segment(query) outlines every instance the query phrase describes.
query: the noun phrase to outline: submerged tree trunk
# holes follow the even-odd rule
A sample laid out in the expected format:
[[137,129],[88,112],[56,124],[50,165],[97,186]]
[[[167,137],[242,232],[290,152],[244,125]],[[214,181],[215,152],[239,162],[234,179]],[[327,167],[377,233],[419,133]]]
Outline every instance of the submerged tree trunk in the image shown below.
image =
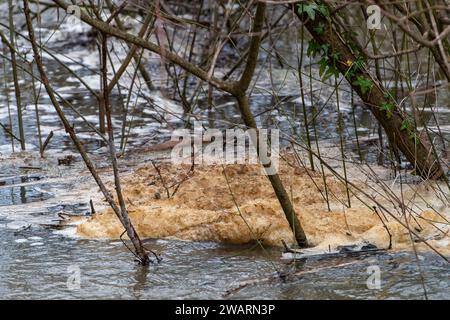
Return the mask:
[[[232,93],[237,100],[242,119],[246,126],[250,128],[257,129],[256,122],[250,108],[249,99],[247,95],[247,91],[253,76],[256,67],[262,35],[261,34],[264,21],[265,11],[266,4],[258,3],[252,30],[252,38],[249,50],[249,54],[245,68],[239,81],[235,83]],[[293,205],[278,174],[266,170],[267,176],[272,186],[299,247],[305,247],[308,245],[307,238],[294,209]],[[254,146],[259,146],[258,141],[253,141]],[[259,156],[261,151],[256,147]]]
[[293,5],[294,12],[303,22],[316,43],[327,48],[323,54],[327,56],[330,64],[338,70],[346,79],[378,121],[383,127],[391,144],[397,147],[414,167],[417,174],[426,179],[439,179],[444,173],[438,160],[434,154],[432,146],[425,132],[418,132],[413,121],[408,120],[389,93],[365,65],[366,58],[359,45],[353,37],[349,37],[344,41],[344,36],[338,32],[332,22],[333,17],[329,15],[332,10],[324,1],[316,1],[316,4],[326,8],[325,13],[317,12],[312,20],[305,11],[299,10],[301,3]]
[[[141,265],[147,265],[150,261],[147,250],[143,246],[129,218],[128,213],[125,207],[120,188],[120,183],[117,183],[118,175],[117,165],[115,155],[114,141],[112,137],[112,129],[110,109],[108,109],[108,128],[110,148],[114,153],[112,156],[116,189],[119,199],[120,209],[117,205],[113,197],[107,189],[86,152],[81,141],[78,138],[73,128],[67,119],[53,91],[43,65],[35,35],[30,14],[29,1],[23,0],[27,27],[35,61],[40,74],[41,80],[52,103],[66,131],[74,143],[77,149],[106,199],[124,227],[135,248],[135,254]],[[108,92],[105,90],[106,103],[109,106]],[[106,61],[106,45],[103,51],[103,60]],[[106,72],[106,63],[103,66],[104,75]],[[106,78],[103,82],[107,84]]]
[[[267,176],[272,186],[276,196],[280,204],[298,245],[300,247],[308,247],[307,237],[297,216],[295,210],[291,201],[278,174],[270,172],[265,167]],[[248,98],[246,95],[237,97],[238,105],[240,111],[245,125],[250,128],[257,129],[255,120],[251,112],[249,104]],[[259,144],[258,141],[253,141],[253,145],[257,147],[255,148],[260,156]],[[257,134],[256,140],[258,139],[259,135]]]
[[117,160],[117,153],[115,145],[110,98],[110,94],[108,81],[107,56],[108,49],[107,40],[107,35],[101,32],[101,54],[102,66],[101,75],[103,86],[103,99],[107,124],[107,129],[110,155],[113,171],[115,188],[120,210],[121,221],[129,238],[133,244],[138,258],[141,264],[145,265],[149,262],[148,254],[145,249],[129,218],[128,212],[123,195],[119,174],[119,170]]
[[[17,113],[19,133],[21,149],[23,152],[26,148],[25,143],[25,136],[23,120],[22,109],[21,92],[18,75],[18,67],[16,58],[16,54],[15,50],[10,50],[13,79],[15,96],[17,109]],[[10,43],[13,48],[15,47],[15,27],[13,19],[13,5],[12,0],[8,0],[8,13],[9,17],[10,39]],[[13,132],[13,127],[11,127],[11,132]]]

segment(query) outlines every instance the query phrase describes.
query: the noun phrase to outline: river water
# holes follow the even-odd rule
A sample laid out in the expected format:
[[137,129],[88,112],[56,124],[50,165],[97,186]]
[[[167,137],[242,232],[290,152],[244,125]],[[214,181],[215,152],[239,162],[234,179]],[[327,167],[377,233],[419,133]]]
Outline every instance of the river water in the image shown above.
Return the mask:
[[[424,291],[419,269],[411,253],[382,254],[357,260],[351,265],[316,271],[302,276],[292,277],[285,281],[275,280],[245,287],[226,296],[228,290],[236,289],[242,281],[274,275],[276,269],[291,272],[333,264],[348,263],[348,259],[341,261],[308,261],[300,266],[284,263],[280,259],[280,250],[263,250],[242,246],[230,246],[213,243],[201,243],[163,240],[147,241],[146,245],[162,253],[163,261],[159,264],[144,268],[133,263],[130,255],[121,242],[72,239],[43,230],[26,231],[18,235],[2,225],[0,240],[1,261],[0,296],[5,299],[186,299],[220,299],[224,298],[263,299],[424,299]],[[450,299],[449,269],[448,263],[432,254],[426,253],[419,256],[423,271],[425,288],[430,299]],[[380,267],[380,289],[369,289],[367,283],[372,266]],[[75,269],[80,275],[79,286],[74,285],[71,281]],[[3,218],[1,224],[8,223]]]
[[[241,245],[229,245],[217,243],[168,240],[146,240],[145,245],[161,255],[162,261],[147,268],[139,266],[121,241],[89,240],[74,236],[74,225],[65,223],[67,215],[74,217],[90,215],[89,200],[99,196],[92,180],[79,159],[70,166],[59,166],[54,159],[40,159],[37,153],[26,152],[3,157],[1,162],[2,174],[0,180],[0,297],[7,299],[50,299],[54,298],[75,299],[99,298],[104,299],[182,299],[186,298],[199,299],[354,299],[424,299],[426,289],[427,297],[433,299],[450,298],[450,269],[446,261],[432,253],[420,252],[418,258],[411,252],[383,252],[376,255],[341,258],[313,258],[294,262],[281,259],[282,252],[280,248],[262,248],[255,244]],[[373,287],[371,281],[374,270],[379,276],[379,286]],[[241,284],[260,278],[255,284],[245,286]],[[133,170],[133,162],[129,167],[121,167],[126,172]],[[282,282],[279,273],[286,275]],[[269,277],[270,281],[260,280]]]
[[[161,254],[162,262],[144,269],[133,262],[132,255],[120,241],[102,241],[79,239],[68,232],[72,227],[61,227],[61,214],[86,215],[89,211],[89,194],[80,193],[80,185],[93,186],[80,161],[72,166],[57,166],[57,159],[75,152],[46,97],[40,100],[39,108],[43,140],[52,130],[55,135],[49,145],[46,160],[40,160],[36,150],[38,145],[35,113],[28,94],[23,99],[27,105],[24,112],[27,152],[12,154],[10,138],[4,131],[0,132],[0,299],[86,299],[90,298],[145,299],[193,298],[218,299],[222,298],[267,299],[394,299],[424,298],[426,292],[428,299],[450,298],[450,269],[446,261],[430,253],[420,253],[417,260],[412,252],[385,253],[366,257],[342,259],[315,259],[294,263],[282,260],[280,248],[260,248],[254,245],[243,246],[168,240],[147,240],[146,245]],[[171,130],[182,125],[179,115],[180,106],[159,94],[154,93],[152,108],[148,108],[148,101],[139,101],[133,115],[133,125],[129,141],[129,148],[168,140]],[[297,89],[291,85],[282,96],[286,101],[281,109],[271,110],[274,100],[257,94],[251,103],[255,113],[262,113],[258,120],[261,125],[276,125],[290,134],[303,131]],[[96,100],[56,63],[47,63],[48,72],[57,85],[58,92],[91,122],[96,123]],[[99,67],[93,60],[93,48],[62,45],[57,36],[47,44],[52,48],[61,50],[86,66]],[[106,152],[103,144],[76,115],[72,114],[68,118],[76,123],[88,151],[99,158]],[[219,128],[238,118],[234,102],[227,97],[217,96],[214,117]],[[319,136],[322,140],[337,139],[335,108],[329,105],[325,107],[318,122]],[[374,132],[373,122],[367,111],[357,108],[355,116],[361,137],[367,137]],[[98,77],[87,68],[80,68],[78,63],[65,61],[96,89]],[[17,133],[17,121],[9,70],[0,77],[5,80],[10,99],[13,128]],[[350,106],[342,110],[348,137],[353,138],[353,120]],[[371,274],[368,269],[379,268],[380,287],[370,289],[367,283]],[[6,125],[9,119],[5,94],[0,99],[0,121]],[[273,277],[272,281],[263,281],[237,289],[244,281]],[[450,125],[447,108],[437,115],[443,125]],[[277,271],[292,275],[284,281],[276,277]],[[205,108],[198,113],[210,119],[209,110]],[[116,128],[121,126],[121,119],[118,114],[114,119]],[[118,109],[120,98],[114,97],[113,106]],[[82,36],[74,31],[71,37],[76,38]],[[293,276],[300,271],[309,271],[301,275]],[[23,81],[22,85],[26,88],[30,84]],[[20,148],[16,141],[15,152]]]

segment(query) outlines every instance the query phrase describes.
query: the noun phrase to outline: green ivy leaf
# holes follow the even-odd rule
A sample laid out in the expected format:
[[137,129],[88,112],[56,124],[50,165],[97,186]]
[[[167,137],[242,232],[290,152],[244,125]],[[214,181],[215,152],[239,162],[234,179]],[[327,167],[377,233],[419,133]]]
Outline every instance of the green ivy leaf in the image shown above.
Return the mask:
[[328,9],[324,4],[320,4],[318,7],[318,11],[320,12],[322,16],[327,17],[329,17],[329,13]]
[[328,66],[328,57],[325,56],[318,62],[320,66],[319,71],[319,75],[322,76],[325,72]]
[[325,80],[329,79],[331,76],[338,77],[340,73],[340,71],[333,65],[331,66],[329,66],[323,78]]
[[321,48],[322,50],[324,55],[327,55],[329,50],[330,46],[329,44],[323,44],[322,46],[321,44]]
[[317,34],[322,35],[324,33],[325,27],[323,23],[319,23],[318,25],[314,27],[314,30]]
[[406,130],[410,128],[410,123],[408,119],[404,119],[402,123],[400,129],[402,131]]
[[298,13],[301,14],[306,13],[310,19],[314,21],[315,19],[316,10],[318,10],[318,7],[316,3],[311,3],[309,4],[299,4],[298,9]]
[[362,93],[364,94],[372,88],[373,84],[373,82],[369,79],[367,79],[361,76],[358,76],[357,79],[352,84],[360,87]]
[[391,103],[387,102],[382,104],[380,109],[386,112],[387,118],[390,119],[392,118],[393,112],[395,106]]
[[312,40],[309,43],[307,51],[307,56],[311,58],[317,55],[321,50],[321,46],[316,41]]
[[333,63],[335,63],[339,60],[340,54],[336,52],[336,53],[331,54],[331,57],[333,61]]
[[335,64],[330,63],[330,58],[329,60],[328,56],[323,56],[319,61],[318,63],[320,67],[319,70],[319,75],[323,78],[321,79],[325,80],[329,79],[332,76],[338,77],[340,73],[340,71],[336,68]]

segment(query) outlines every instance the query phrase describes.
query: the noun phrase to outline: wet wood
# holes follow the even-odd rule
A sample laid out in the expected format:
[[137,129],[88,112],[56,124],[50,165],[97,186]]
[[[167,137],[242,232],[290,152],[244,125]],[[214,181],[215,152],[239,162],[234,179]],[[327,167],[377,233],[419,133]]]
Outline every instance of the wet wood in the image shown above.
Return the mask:
[[341,268],[356,264],[361,262],[358,260],[348,262],[329,266],[327,266],[313,269],[309,270],[304,270],[292,273],[283,274],[278,273],[274,275],[267,277],[252,279],[240,282],[238,285],[226,291],[223,295],[224,298],[228,297],[234,294],[247,287],[256,285],[267,284],[274,283],[272,284],[280,283],[284,283],[290,280],[294,280],[298,277],[305,276],[303,275],[313,274],[321,271],[328,270],[336,268]]

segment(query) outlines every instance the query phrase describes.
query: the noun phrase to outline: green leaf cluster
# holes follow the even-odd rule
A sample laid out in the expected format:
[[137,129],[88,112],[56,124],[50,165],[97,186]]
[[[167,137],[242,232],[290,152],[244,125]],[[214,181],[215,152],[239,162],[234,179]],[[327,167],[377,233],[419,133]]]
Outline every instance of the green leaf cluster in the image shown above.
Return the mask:
[[310,19],[314,21],[316,17],[316,14],[319,14],[326,18],[329,17],[329,12],[327,8],[324,4],[318,4],[314,2],[310,2],[312,3],[302,3],[298,4],[297,9],[299,14],[301,14],[306,13],[309,18]]
[[364,77],[360,76],[357,77],[357,78],[352,84],[359,87],[362,93],[364,94],[371,90],[371,89],[373,86],[373,81]]
[[389,102],[386,102],[382,104],[380,109],[386,112],[386,115],[388,119],[391,119],[393,114],[393,110],[395,109],[395,105],[393,103]]

